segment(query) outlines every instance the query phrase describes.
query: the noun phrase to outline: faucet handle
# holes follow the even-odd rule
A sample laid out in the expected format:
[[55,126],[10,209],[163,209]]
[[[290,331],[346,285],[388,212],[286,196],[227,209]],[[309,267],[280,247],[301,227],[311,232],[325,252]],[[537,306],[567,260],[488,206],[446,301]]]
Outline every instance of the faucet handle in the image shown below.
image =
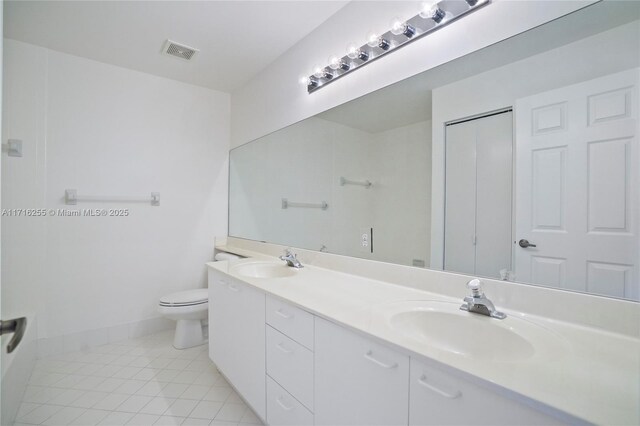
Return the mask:
[[477,278],[470,280],[466,285],[471,291],[473,296],[480,296],[482,293],[482,282],[478,279]]

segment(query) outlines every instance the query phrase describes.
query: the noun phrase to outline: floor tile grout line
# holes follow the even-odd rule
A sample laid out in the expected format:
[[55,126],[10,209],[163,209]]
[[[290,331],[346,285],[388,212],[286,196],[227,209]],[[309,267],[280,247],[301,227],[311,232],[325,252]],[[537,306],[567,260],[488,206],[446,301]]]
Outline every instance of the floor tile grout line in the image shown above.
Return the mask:
[[[213,419],[206,419],[202,421],[214,423],[227,404],[237,404],[242,406],[239,422],[251,410],[243,401],[230,399],[237,394],[222,377],[208,357],[205,346],[195,351],[179,353],[161,340],[168,338],[170,334],[166,333],[160,338],[129,339],[127,345],[108,344],[88,351],[75,351],[38,360],[29,384],[33,392],[21,402],[31,404],[31,409],[20,414],[23,418],[40,407],[45,406],[54,407],[58,410],[40,422],[45,422],[66,408],[77,410],[78,418],[91,410],[109,413],[125,413],[118,410],[125,402],[133,397],[143,397],[147,401],[134,413],[129,413],[132,418],[141,413],[145,407],[159,398],[166,400],[167,407],[159,414],[153,414],[159,423],[161,417],[175,417],[182,418],[184,424],[202,402],[218,405]],[[194,405],[185,416],[174,416],[171,407],[178,400],[192,401]],[[174,377],[169,380],[157,380],[160,371],[173,371],[177,375],[188,372],[196,376],[182,382]],[[96,408],[100,403],[115,394],[122,398],[122,402],[110,410]],[[136,380],[142,385],[133,393],[116,392],[124,383]],[[228,392],[221,402],[205,399],[215,389],[226,389]],[[89,395],[99,393],[102,398],[98,398],[89,406],[79,406],[74,404]],[[101,390],[99,385],[110,380],[122,381],[119,387],[106,391]],[[171,385],[180,385],[182,392],[174,396],[165,395],[162,391]],[[55,401],[67,392],[76,392],[81,394],[67,401]],[[69,386],[59,385],[70,376],[76,376],[76,382]],[[116,377],[123,369],[130,367],[132,376],[124,377]],[[144,370],[155,370],[155,374],[147,377],[143,375],[135,379]],[[139,392],[152,383],[161,390],[157,393],[152,389]],[[104,374],[106,368],[111,368],[112,374]],[[204,375],[211,377],[208,381],[200,379]],[[126,363],[118,363],[124,355]],[[181,368],[165,368],[171,365]],[[38,402],[30,402],[25,399],[30,399]],[[257,419],[255,413],[251,412],[252,416]]]

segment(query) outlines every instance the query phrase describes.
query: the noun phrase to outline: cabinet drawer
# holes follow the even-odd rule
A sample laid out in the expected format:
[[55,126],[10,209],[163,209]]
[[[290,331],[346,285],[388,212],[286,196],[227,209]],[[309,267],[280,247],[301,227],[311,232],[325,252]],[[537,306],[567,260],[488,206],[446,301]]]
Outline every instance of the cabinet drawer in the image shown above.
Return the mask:
[[300,426],[313,425],[313,414],[309,411],[298,401],[294,398],[271,378],[267,376],[267,423],[272,426],[286,425],[295,426]]
[[471,423],[479,425],[553,425],[562,424],[559,420],[510,398],[498,394],[489,389],[437,368],[412,359],[410,367],[410,425],[446,425],[467,424]]
[[271,297],[267,297],[266,308],[266,322],[273,327],[309,349],[313,350],[314,332],[313,319],[313,315],[301,309]]
[[283,387],[310,410],[313,410],[313,353],[309,350],[271,327],[267,325],[266,340],[266,344],[267,374]]

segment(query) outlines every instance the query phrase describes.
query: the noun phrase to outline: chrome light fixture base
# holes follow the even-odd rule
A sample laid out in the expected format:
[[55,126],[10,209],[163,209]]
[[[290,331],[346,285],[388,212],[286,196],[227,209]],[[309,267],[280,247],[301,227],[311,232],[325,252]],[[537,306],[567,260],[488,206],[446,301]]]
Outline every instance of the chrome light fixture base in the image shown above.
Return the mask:
[[327,66],[323,69],[325,76],[320,78],[314,77],[308,80],[307,89],[308,93],[312,93],[324,87],[328,84],[412,42],[425,36],[490,3],[490,0],[442,0],[434,4],[435,15],[431,17],[425,17],[421,14],[417,14],[406,21],[407,31],[398,35],[394,34],[390,31],[380,35],[376,46],[372,47],[366,43],[358,48],[356,55],[346,55],[339,59],[348,66],[340,66],[337,70]]

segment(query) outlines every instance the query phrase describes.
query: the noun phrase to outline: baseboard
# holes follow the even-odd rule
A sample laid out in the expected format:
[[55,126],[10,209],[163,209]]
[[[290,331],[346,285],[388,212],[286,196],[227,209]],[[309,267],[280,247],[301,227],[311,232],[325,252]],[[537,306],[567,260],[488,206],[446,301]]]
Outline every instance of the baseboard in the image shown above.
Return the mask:
[[90,330],[48,338],[42,338],[37,340],[37,352],[38,358],[42,358],[63,353],[86,350],[93,347],[116,342],[132,338],[140,337],[162,331],[171,329],[175,327],[175,321],[160,317],[150,319],[103,328]]

